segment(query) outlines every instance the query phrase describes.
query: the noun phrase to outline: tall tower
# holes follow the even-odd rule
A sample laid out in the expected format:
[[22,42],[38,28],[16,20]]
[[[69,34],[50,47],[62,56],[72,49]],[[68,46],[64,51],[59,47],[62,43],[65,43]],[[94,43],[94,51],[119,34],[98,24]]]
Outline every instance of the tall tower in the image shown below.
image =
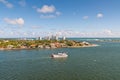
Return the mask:
[[63,40],[66,40],[66,37],[64,35]]
[[55,39],[58,40],[58,36],[56,34]]
[[42,40],[42,37],[39,37],[39,40]]
[[37,37],[36,40],[42,40],[42,37]]

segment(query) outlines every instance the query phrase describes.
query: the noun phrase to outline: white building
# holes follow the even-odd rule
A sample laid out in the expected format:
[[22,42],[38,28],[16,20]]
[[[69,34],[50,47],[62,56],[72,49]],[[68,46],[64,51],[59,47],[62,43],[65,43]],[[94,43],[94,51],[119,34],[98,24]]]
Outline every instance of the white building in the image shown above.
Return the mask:
[[64,35],[63,40],[66,40],[66,37]]
[[42,40],[42,37],[37,37],[36,40]]

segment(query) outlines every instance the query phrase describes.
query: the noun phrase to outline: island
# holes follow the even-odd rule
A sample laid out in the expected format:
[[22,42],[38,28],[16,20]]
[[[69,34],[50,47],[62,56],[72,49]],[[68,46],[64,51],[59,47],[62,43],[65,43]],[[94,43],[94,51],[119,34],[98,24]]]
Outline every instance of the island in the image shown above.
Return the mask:
[[0,40],[0,50],[9,50],[24,49],[50,49],[59,48],[63,48],[78,47],[89,47],[98,46],[96,44],[92,44],[88,42],[83,41],[83,42],[71,40]]

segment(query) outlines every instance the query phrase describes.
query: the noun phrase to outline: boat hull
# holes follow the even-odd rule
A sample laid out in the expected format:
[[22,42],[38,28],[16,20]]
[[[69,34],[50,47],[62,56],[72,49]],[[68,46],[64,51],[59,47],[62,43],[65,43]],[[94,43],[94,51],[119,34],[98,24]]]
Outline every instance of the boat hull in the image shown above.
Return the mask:
[[65,58],[69,56],[66,54],[52,54],[51,57],[54,58]]

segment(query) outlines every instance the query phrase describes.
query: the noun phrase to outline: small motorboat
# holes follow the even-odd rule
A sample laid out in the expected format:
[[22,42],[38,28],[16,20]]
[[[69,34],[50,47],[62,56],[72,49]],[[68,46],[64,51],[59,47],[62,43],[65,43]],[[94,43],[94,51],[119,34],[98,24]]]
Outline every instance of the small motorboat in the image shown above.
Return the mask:
[[59,53],[57,54],[52,54],[51,57],[54,58],[65,58],[69,56],[65,53]]

